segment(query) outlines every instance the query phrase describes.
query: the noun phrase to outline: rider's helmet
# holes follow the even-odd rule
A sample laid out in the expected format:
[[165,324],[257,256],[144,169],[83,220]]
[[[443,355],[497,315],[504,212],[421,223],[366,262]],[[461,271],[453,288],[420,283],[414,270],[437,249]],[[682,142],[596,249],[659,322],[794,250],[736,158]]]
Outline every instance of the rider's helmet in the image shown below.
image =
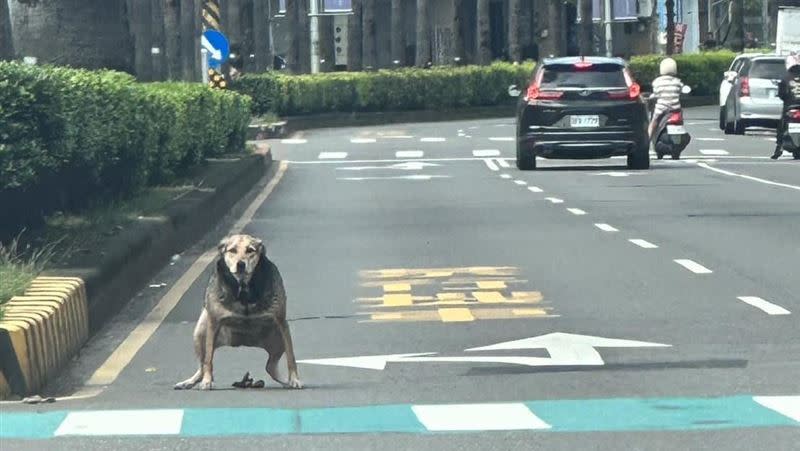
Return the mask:
[[785,63],[787,71],[793,74],[800,74],[800,55],[794,52],[793,52],[786,58]]
[[667,75],[676,76],[678,72],[677,68],[677,64],[675,60],[671,58],[666,58],[661,61],[660,66],[660,75],[664,76]]

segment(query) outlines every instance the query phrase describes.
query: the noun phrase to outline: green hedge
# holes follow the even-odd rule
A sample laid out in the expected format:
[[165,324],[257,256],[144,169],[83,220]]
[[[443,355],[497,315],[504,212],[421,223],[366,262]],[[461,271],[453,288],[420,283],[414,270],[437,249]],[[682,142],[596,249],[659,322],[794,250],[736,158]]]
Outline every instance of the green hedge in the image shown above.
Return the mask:
[[[311,113],[432,109],[441,109],[471,106],[488,106],[511,102],[507,94],[508,85],[515,84],[524,88],[532,73],[534,63],[514,64],[498,62],[488,66],[444,67],[429,69],[410,68],[372,72],[346,72],[309,75],[291,75],[273,72],[243,76],[232,88],[253,98],[253,113],[258,114],[299,115]],[[716,92],[722,74],[729,66],[736,54],[722,51],[676,56],[681,77],[692,86],[695,95],[710,95]],[[631,58],[630,65],[636,77],[646,90],[657,75],[659,63],[664,56],[648,55]]]
[[4,219],[0,223],[0,232],[13,233],[20,227],[38,221],[53,210],[74,210],[98,201],[126,196],[149,184],[166,183],[206,157],[242,150],[251,106],[248,98],[232,92],[213,91],[200,84],[140,84],[127,74],[109,71],[90,71],[60,67],[34,66],[0,61],[0,201]]

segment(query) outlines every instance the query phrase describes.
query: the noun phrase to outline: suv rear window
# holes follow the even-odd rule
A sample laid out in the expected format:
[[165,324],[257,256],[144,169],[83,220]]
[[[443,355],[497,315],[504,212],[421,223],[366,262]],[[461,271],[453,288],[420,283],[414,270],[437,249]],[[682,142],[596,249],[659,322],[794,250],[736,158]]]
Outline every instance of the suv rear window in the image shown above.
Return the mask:
[[749,72],[749,77],[753,78],[772,79],[782,79],[786,72],[785,63],[783,60],[755,60]]
[[615,64],[600,64],[594,65],[588,68],[577,68],[573,65],[559,64],[544,66],[541,84],[541,88],[545,90],[549,89],[568,88],[627,88],[622,66]]

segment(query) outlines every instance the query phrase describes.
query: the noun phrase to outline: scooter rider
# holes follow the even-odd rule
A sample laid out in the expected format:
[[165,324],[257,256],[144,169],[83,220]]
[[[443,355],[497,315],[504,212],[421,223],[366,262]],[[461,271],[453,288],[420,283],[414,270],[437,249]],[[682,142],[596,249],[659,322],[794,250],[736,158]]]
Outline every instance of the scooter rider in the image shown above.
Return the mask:
[[649,136],[652,137],[655,130],[664,114],[681,109],[680,97],[683,86],[681,79],[677,77],[677,64],[675,60],[671,58],[666,58],[660,62],[660,76],[655,79],[652,83],[653,95],[656,99],[654,110],[649,127]]
[[783,108],[780,122],[777,129],[776,138],[776,148],[774,153],[771,158],[776,160],[782,155],[783,139],[787,126],[786,119],[786,115],[789,109],[800,107],[800,55],[793,53],[786,58],[786,67],[787,71],[783,79],[779,82],[778,96],[783,102]]

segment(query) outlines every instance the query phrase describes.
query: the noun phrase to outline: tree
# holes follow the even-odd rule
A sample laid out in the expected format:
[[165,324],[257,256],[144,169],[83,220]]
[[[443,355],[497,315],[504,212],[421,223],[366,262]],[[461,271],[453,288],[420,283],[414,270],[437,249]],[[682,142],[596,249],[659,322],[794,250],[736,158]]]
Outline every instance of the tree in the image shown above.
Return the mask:
[[490,0],[477,0],[477,31],[476,35],[477,39],[476,48],[476,59],[478,64],[489,64],[492,58],[491,51],[490,19],[489,14]]
[[581,17],[580,28],[580,36],[579,45],[581,54],[586,56],[593,55],[594,51],[594,35],[593,12],[593,0],[580,0],[580,13]]
[[151,81],[153,78],[153,63],[151,51],[153,43],[152,10],[150,1],[128,0],[129,24],[130,29],[134,42],[134,71],[138,79],[145,81]]
[[[181,6],[179,0],[158,0],[163,2],[162,12],[163,16],[164,42],[163,56],[166,63],[165,67],[167,79],[180,80],[182,77],[181,73],[182,67],[180,42],[181,38],[181,28],[180,24]],[[193,11],[188,12],[190,15]]]
[[744,4],[743,0],[732,0],[729,7],[729,17],[730,27],[728,39],[729,44],[732,50],[740,52],[744,49]]
[[357,71],[362,70],[363,65],[362,38],[362,17],[363,9],[362,0],[352,0],[353,13],[348,20],[348,70],[353,71]]
[[418,67],[425,67],[432,62],[432,55],[430,29],[430,10],[428,0],[417,0],[416,31],[416,52],[415,65]]
[[509,40],[509,56],[511,61],[516,62],[520,61],[522,59],[521,38],[521,21],[522,9],[521,0],[509,0],[509,19],[508,24]]
[[391,53],[392,61],[396,62],[396,65],[401,66],[405,66],[405,36],[403,8],[404,0],[391,0]]
[[675,4],[674,0],[666,0],[667,28],[667,36],[666,51],[667,55],[672,55],[675,51]]
[[11,26],[10,9],[7,0],[0,0],[0,60],[8,60],[14,58],[14,51]]
[[377,55],[376,28],[375,26],[376,0],[363,0],[362,22],[363,56],[363,66],[369,70],[378,68]]
[[271,67],[274,57],[272,53],[272,46],[270,29],[271,23],[271,0],[255,0],[253,3],[253,32],[254,42],[253,48],[255,56],[254,66],[256,72],[263,72],[267,70]]
[[303,0],[286,0],[286,13],[285,15],[289,45],[287,50],[286,61],[288,68],[291,72],[297,73],[301,71],[300,54],[300,48],[302,44],[300,37],[301,33],[300,27],[298,2]]
[[198,80],[200,76],[198,68],[200,62],[199,53],[199,39],[201,19],[201,4],[202,0],[180,0],[180,26],[180,57],[182,77],[186,81],[194,80]]
[[453,0],[453,24],[452,22],[453,30],[453,55],[457,60],[458,63],[463,64],[465,63],[464,36],[464,31],[463,27],[464,21],[464,13],[465,9],[464,0]]

